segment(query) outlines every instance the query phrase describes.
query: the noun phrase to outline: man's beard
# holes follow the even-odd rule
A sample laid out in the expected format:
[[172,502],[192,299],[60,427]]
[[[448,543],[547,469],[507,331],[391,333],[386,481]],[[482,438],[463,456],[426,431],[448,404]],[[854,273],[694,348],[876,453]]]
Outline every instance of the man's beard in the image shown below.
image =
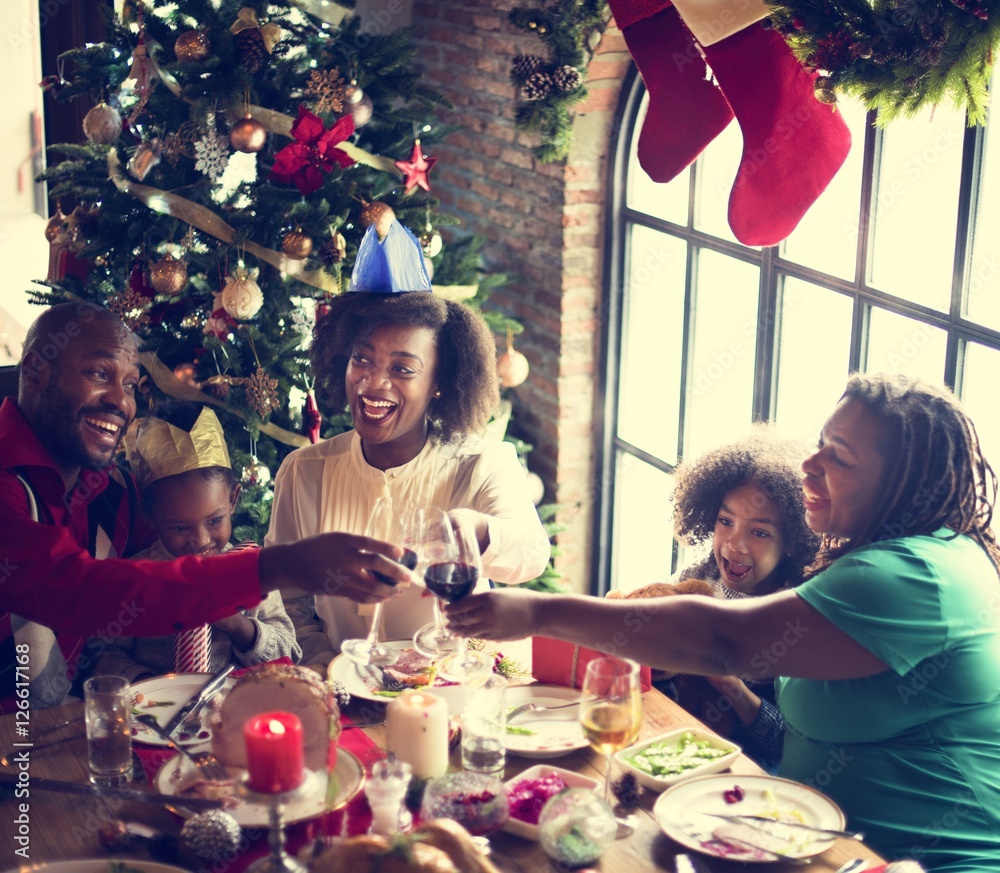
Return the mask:
[[113,451],[106,456],[94,456],[88,449],[81,430],[81,420],[85,412],[73,410],[73,402],[55,385],[55,380],[51,380],[46,386],[41,395],[36,418],[40,432],[39,436],[42,441],[59,460],[84,469],[100,471],[107,467],[113,456]]

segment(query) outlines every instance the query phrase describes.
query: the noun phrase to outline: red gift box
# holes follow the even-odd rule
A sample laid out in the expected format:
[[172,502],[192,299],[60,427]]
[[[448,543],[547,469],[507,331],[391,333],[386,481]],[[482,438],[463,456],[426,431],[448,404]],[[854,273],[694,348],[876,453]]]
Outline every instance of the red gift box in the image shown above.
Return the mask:
[[[607,657],[606,653],[560,640],[537,636],[532,639],[532,677],[542,683],[581,689],[588,663],[596,658]],[[641,691],[645,692],[651,689],[651,667],[643,665],[640,669]]]

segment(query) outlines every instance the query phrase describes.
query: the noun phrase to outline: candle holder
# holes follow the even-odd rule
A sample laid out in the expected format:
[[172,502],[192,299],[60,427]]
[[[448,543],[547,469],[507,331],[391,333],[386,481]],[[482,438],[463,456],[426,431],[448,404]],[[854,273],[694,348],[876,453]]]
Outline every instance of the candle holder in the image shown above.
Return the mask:
[[284,848],[285,838],[282,819],[285,807],[290,803],[303,799],[308,796],[315,790],[314,781],[315,774],[307,770],[302,783],[294,789],[277,793],[267,793],[255,791],[249,787],[249,775],[245,772],[236,780],[235,795],[245,802],[266,806],[269,812],[269,856],[257,860],[247,868],[247,873],[307,873],[308,867],[287,853]]

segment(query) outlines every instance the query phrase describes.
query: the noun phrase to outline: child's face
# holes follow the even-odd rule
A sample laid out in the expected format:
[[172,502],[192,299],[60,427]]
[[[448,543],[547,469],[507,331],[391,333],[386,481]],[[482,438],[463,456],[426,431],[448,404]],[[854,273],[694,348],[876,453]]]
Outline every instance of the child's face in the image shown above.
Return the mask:
[[780,511],[768,495],[753,483],[745,483],[725,495],[716,520],[713,539],[713,552],[724,584],[731,589],[748,594],[769,593],[774,587],[765,584],[785,554]]
[[239,492],[238,486],[231,490],[220,480],[195,480],[185,477],[186,481],[179,482],[161,481],[152,510],[152,523],[165,548],[176,557],[191,555],[206,556],[220,554],[230,539],[232,532],[231,518]]

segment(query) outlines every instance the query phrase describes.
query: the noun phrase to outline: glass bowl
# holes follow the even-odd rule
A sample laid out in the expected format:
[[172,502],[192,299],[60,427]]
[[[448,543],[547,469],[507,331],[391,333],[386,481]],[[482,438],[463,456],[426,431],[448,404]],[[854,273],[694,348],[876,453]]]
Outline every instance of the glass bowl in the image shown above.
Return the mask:
[[429,781],[424,790],[420,813],[424,822],[439,818],[448,818],[460,823],[472,836],[485,836],[497,831],[507,822],[509,815],[508,801],[505,787],[497,776],[468,771],[462,771]]
[[590,865],[596,861],[616,838],[617,823],[610,807],[591,788],[571,788],[551,798],[542,809],[539,822],[540,841],[546,853],[558,863],[570,868]]

